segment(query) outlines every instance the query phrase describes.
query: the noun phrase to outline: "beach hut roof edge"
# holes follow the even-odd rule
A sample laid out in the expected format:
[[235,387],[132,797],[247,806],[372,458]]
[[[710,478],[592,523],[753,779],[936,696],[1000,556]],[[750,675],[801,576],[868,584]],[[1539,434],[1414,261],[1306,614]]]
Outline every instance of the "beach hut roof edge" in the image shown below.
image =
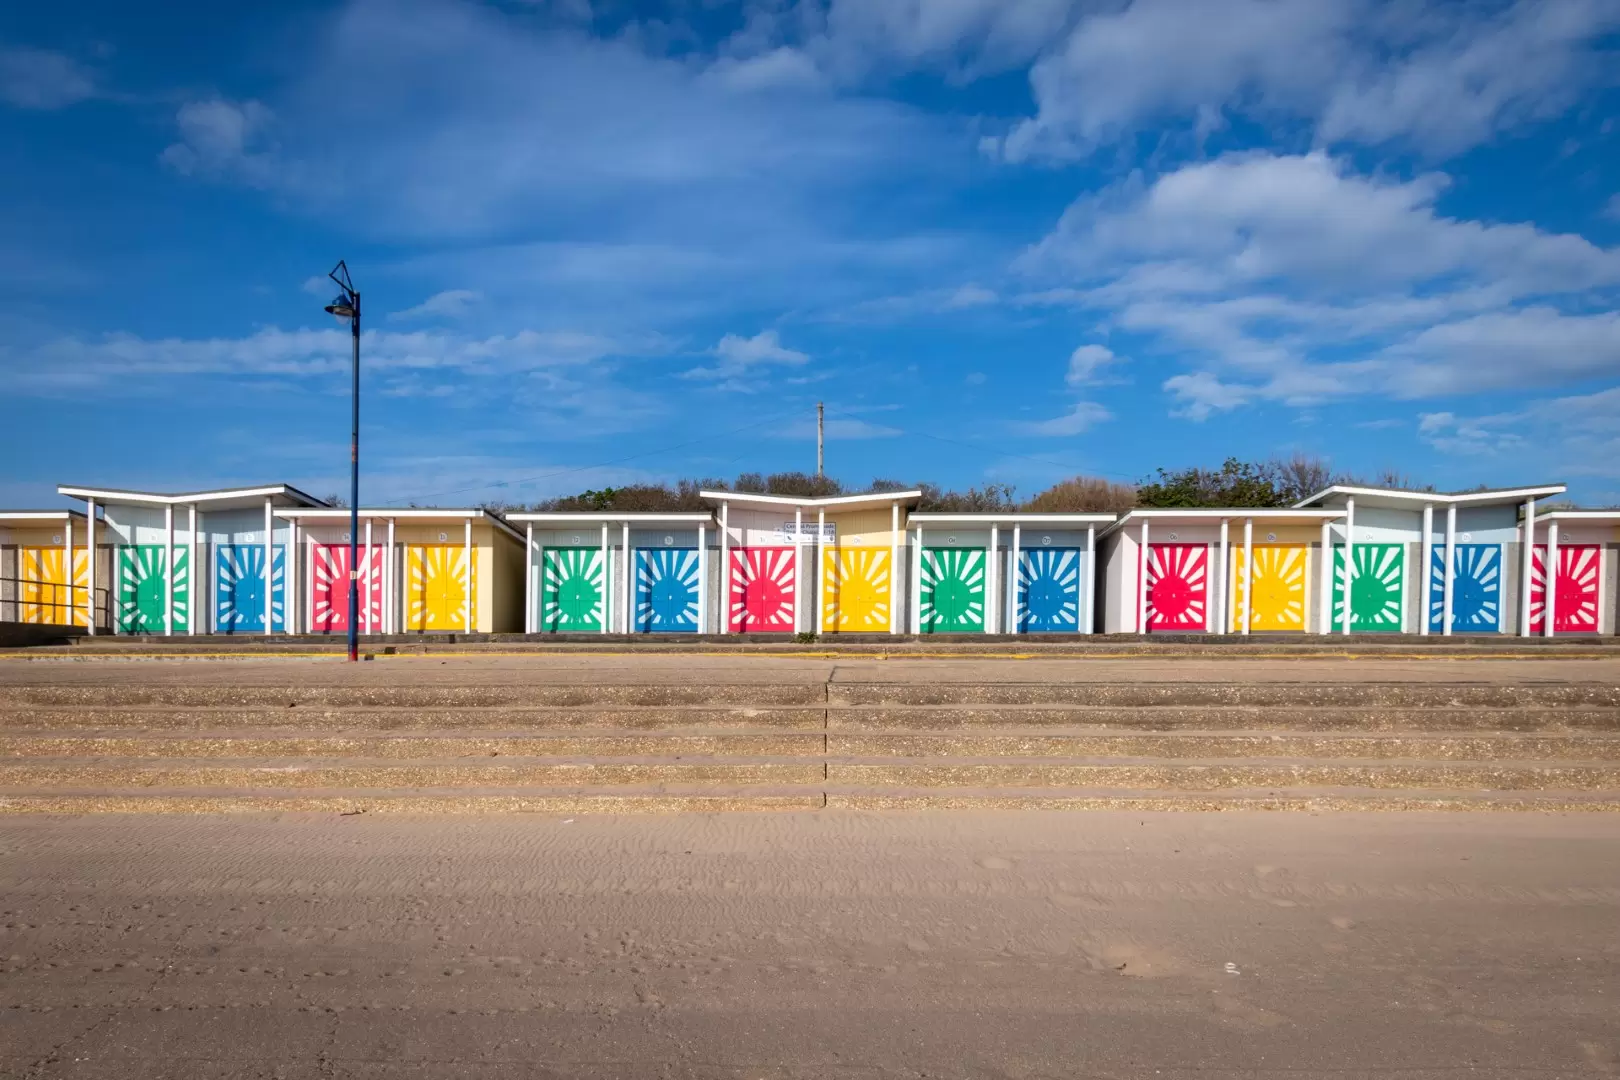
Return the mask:
[[1246,508],[1209,507],[1190,507],[1186,508],[1137,508],[1127,512],[1105,529],[1101,535],[1106,536],[1121,529],[1132,521],[1140,521],[1193,524],[1211,521],[1253,519],[1274,524],[1319,524],[1324,521],[1336,520],[1345,517],[1345,510],[1330,508],[1269,507]]
[[626,511],[622,512],[604,511],[535,511],[506,514],[507,521],[514,523],[542,525],[548,523],[568,524],[583,523],[606,524],[713,524],[715,520],[712,511],[680,512]]
[[1084,526],[1111,525],[1119,515],[1112,513],[1052,513],[1008,511],[1004,512],[976,513],[919,512],[910,515],[909,520],[913,523],[923,525],[1042,525],[1053,526],[1076,525]]
[[[389,507],[371,508],[361,507],[357,512],[358,517],[375,521],[391,519],[423,523],[450,522],[487,520],[513,538],[520,541],[524,538],[507,520],[497,513],[480,508],[393,508]],[[275,516],[284,520],[311,521],[341,521],[350,517],[352,512],[347,508],[324,506],[276,510]]]
[[68,497],[107,502],[153,506],[176,505],[210,505],[217,509],[253,506],[266,497],[285,500],[282,505],[325,507],[327,503],[286,483],[252,487],[172,493],[147,492],[124,489],[98,488],[73,485],[58,485],[57,492]]
[[1295,504],[1297,508],[1308,507],[1335,496],[1354,497],[1363,505],[1402,508],[1429,505],[1490,505],[1518,503],[1528,499],[1541,499],[1564,494],[1568,488],[1564,483],[1532,486],[1452,492],[1431,492],[1346,485],[1332,485]]
[[75,520],[83,522],[87,515],[82,511],[70,509],[19,509],[17,510],[0,510],[0,524]]
[[775,507],[838,510],[878,509],[898,503],[903,506],[914,506],[921,502],[922,492],[918,490],[861,493],[852,495],[821,497],[802,497],[739,492],[702,490],[699,497],[715,502],[725,502],[743,505],[771,506]]

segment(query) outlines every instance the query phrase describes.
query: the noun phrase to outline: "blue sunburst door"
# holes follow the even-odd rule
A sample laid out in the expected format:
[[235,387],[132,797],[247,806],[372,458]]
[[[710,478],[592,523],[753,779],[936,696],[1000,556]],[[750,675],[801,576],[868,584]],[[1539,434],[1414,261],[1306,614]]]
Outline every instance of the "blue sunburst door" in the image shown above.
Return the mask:
[[[221,633],[265,633],[265,547],[261,544],[220,544],[215,547],[215,631]],[[271,625],[274,632],[284,631],[285,624],[285,546],[274,546],[271,570]]]
[[1020,551],[1016,597],[1016,628],[1018,633],[1079,633],[1082,598],[1081,551],[1075,548],[1043,548]]
[[[1455,544],[1454,549],[1454,570],[1452,612],[1453,632],[1499,632],[1502,570],[1501,546],[1494,544]],[[1442,632],[1444,613],[1444,544],[1435,544],[1431,556],[1431,583],[1428,607],[1430,632]]]
[[698,552],[696,548],[654,548],[636,550],[635,631],[646,633],[697,633],[700,582]]

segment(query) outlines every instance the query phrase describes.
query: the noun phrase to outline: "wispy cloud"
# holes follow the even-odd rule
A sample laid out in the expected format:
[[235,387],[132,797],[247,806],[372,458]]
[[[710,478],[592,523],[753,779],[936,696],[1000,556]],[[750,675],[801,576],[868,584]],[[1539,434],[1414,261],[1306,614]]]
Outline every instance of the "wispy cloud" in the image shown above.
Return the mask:
[[403,321],[418,319],[454,319],[464,315],[468,308],[482,300],[482,294],[475,290],[456,289],[437,292],[419,304],[387,315],[390,320]]
[[96,96],[98,89],[95,74],[79,62],[59,52],[0,43],[0,101],[17,108],[36,110],[57,110]]
[[807,353],[782,346],[777,330],[763,330],[750,338],[728,333],[709,353],[719,361],[712,365],[693,368],[683,373],[684,378],[717,381],[723,389],[754,389],[760,369],[772,367],[801,367],[811,360]]

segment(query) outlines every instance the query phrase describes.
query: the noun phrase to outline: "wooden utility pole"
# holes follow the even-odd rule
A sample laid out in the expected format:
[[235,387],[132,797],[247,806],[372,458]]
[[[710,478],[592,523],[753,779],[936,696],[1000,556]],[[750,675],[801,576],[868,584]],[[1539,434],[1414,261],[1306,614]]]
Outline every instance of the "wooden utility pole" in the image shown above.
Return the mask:
[[817,464],[816,475],[821,478],[824,474],[824,403],[818,401],[817,408]]

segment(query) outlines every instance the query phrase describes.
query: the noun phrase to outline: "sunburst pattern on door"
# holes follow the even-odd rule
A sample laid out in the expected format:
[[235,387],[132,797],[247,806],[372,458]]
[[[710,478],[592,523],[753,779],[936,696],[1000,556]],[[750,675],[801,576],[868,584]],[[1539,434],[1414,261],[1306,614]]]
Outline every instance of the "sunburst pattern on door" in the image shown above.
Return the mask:
[[922,554],[919,606],[921,633],[939,633],[956,632],[983,633],[985,624],[986,553],[982,548],[925,547]]
[[603,556],[601,547],[559,547],[546,547],[543,554],[540,589],[540,630],[547,632],[601,632],[605,609]]
[[729,627],[732,632],[792,632],[793,622],[795,586],[795,555],[793,547],[748,547],[731,549],[727,601]]
[[639,548],[636,553],[636,631],[649,633],[697,633],[698,603],[700,593],[699,560],[697,548]]
[[[265,550],[263,544],[221,544],[215,547],[215,631],[222,633],[264,633],[264,586]],[[276,545],[271,568],[271,627],[276,632],[284,630],[285,568],[284,548]]]
[[890,629],[891,597],[890,549],[863,546],[823,550],[824,584],[822,630],[829,632],[881,632]]
[[1081,554],[1077,548],[1049,548],[1024,549],[1020,554],[1016,590],[1016,627],[1019,632],[1075,632],[1079,630],[1081,594]]
[[408,546],[406,550],[406,629],[412,632],[477,630],[477,591],[476,556],[469,562],[466,549],[462,544],[425,544]]
[[[1250,630],[1254,632],[1277,631],[1305,631],[1307,624],[1307,547],[1302,544],[1268,544],[1252,546],[1255,584],[1254,606],[1250,618]],[[1232,578],[1234,585],[1230,615],[1233,630],[1241,630],[1247,587],[1244,572],[1246,562],[1244,548],[1240,545],[1232,549]]]
[[[310,586],[311,606],[309,615],[310,631],[318,633],[348,633],[349,547],[347,543],[311,544],[310,553],[311,579]],[[372,546],[368,560],[366,547],[362,544],[357,550],[362,575],[358,583],[359,627],[360,632],[381,632],[383,628],[383,573],[385,548]],[[365,571],[369,562],[370,586],[368,591]]]
[[[1404,573],[1404,545],[1397,543],[1356,543],[1355,548],[1354,571],[1350,586],[1350,604],[1351,630],[1358,632],[1401,632],[1403,623]],[[1344,548],[1335,549],[1333,612],[1333,627],[1341,627],[1344,613],[1344,581],[1345,571]]]
[[73,578],[69,582],[65,569],[67,562],[64,549],[57,547],[26,547],[21,549],[22,602],[20,616],[24,623],[86,626],[86,613],[88,577],[88,552],[77,550],[73,552]]
[[[1455,544],[1452,607],[1453,631],[1496,632],[1500,630],[1501,548],[1499,544]],[[1435,544],[1431,553],[1428,615],[1431,632],[1443,632],[1445,580],[1443,544]]]
[[1198,632],[1206,629],[1209,557],[1206,544],[1149,544],[1145,579],[1146,597],[1146,631],[1151,632]]
[[[1559,545],[1555,580],[1554,633],[1596,633],[1599,627],[1601,549],[1599,545]],[[1543,634],[1545,627],[1546,587],[1546,546],[1533,548],[1530,613],[1532,633]]]
[[[165,629],[165,546],[158,544],[121,545],[117,550],[118,559],[116,615],[119,633],[162,633]],[[183,634],[189,626],[189,560],[187,547],[176,547],[174,560],[173,605],[173,629]]]

